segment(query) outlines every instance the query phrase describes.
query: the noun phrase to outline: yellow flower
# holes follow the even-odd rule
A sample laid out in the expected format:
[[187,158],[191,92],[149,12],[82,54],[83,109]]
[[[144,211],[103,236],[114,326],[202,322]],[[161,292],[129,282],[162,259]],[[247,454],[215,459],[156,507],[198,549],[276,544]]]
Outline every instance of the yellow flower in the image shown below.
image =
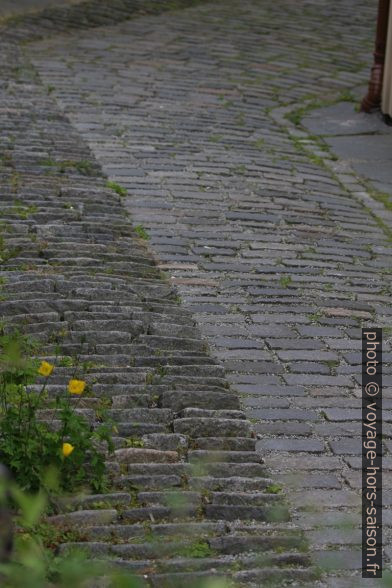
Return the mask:
[[63,455],[64,457],[68,457],[73,451],[74,450],[74,446],[71,445],[73,444],[67,443],[63,443],[62,450]]
[[71,394],[75,394],[78,395],[82,394],[85,388],[86,384],[86,382],[82,380],[72,379],[69,382],[68,386],[68,390]]
[[43,376],[49,376],[52,372],[55,366],[46,361],[42,361],[39,368],[38,369],[38,373]]

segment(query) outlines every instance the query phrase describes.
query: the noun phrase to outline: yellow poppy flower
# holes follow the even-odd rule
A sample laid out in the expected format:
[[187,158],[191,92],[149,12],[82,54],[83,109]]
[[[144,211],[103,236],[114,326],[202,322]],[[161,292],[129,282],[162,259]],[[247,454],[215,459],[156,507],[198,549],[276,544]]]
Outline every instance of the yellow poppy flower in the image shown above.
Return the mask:
[[74,450],[74,446],[71,445],[73,444],[67,443],[63,443],[62,450],[63,455],[64,457],[68,457],[73,451]]
[[49,376],[52,372],[55,366],[46,361],[42,361],[39,368],[38,369],[38,373],[43,376]]
[[82,394],[86,386],[86,382],[82,380],[72,379],[69,382],[68,387],[68,391],[72,394],[78,395]]

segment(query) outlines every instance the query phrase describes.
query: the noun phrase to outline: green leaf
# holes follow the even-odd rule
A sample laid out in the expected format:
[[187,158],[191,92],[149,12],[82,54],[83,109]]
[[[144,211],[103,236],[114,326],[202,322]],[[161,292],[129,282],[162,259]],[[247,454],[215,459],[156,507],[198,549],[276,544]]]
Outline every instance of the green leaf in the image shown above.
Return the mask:
[[47,504],[47,499],[44,493],[41,491],[34,495],[23,493],[17,486],[13,485],[11,488],[11,495],[22,511],[21,520],[23,526],[31,527],[38,523],[40,518],[44,512]]

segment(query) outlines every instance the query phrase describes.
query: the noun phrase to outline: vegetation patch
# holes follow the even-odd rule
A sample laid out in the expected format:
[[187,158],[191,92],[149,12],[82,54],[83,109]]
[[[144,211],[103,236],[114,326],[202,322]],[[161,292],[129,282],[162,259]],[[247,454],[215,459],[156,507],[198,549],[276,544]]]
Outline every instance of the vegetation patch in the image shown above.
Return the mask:
[[185,546],[177,552],[177,555],[185,557],[194,558],[202,558],[213,557],[214,553],[209,544],[206,540],[200,540]]
[[277,494],[281,492],[282,491],[282,487],[280,485],[276,484],[272,484],[267,487],[266,486],[265,492],[271,494]]
[[113,181],[108,181],[106,184],[107,187],[111,189],[115,192],[121,197],[126,197],[127,195],[127,190],[119,184]]
[[[86,383],[75,376],[70,379],[66,391],[52,400],[47,392],[47,383],[56,366],[46,361],[39,362],[29,357],[34,350],[34,344],[26,337],[15,332],[9,335],[3,333],[0,337],[0,463],[9,468],[15,480],[23,490],[36,492],[42,489],[53,491],[53,485],[48,484],[48,474],[55,469],[58,473],[58,491],[71,492],[86,485],[91,487],[96,492],[103,492],[107,486],[104,457],[97,447],[105,441],[110,452],[114,449],[111,439],[111,424],[105,423],[93,430],[85,418],[77,412],[78,405],[86,389]],[[49,410],[49,417],[43,420],[42,411]],[[41,375],[41,388],[33,387]]]
[[139,224],[134,227],[134,230],[139,237],[140,238],[144,240],[149,240],[150,237],[149,236],[146,230],[143,226],[144,225]]
[[40,161],[41,166],[56,168],[58,172],[63,173],[69,170],[75,170],[83,175],[90,176],[94,175],[95,172],[93,164],[87,160],[81,160],[77,161],[71,160],[66,160],[58,161],[50,158]]
[[281,276],[279,280],[280,285],[284,288],[286,288],[292,284],[292,278],[289,276]]

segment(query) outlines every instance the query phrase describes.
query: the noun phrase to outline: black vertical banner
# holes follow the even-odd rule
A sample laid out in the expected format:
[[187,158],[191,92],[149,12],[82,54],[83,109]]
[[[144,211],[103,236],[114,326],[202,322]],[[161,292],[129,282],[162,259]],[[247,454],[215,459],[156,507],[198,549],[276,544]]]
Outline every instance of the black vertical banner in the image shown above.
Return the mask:
[[382,578],[382,573],[382,328],[372,328],[362,329],[362,578]]

